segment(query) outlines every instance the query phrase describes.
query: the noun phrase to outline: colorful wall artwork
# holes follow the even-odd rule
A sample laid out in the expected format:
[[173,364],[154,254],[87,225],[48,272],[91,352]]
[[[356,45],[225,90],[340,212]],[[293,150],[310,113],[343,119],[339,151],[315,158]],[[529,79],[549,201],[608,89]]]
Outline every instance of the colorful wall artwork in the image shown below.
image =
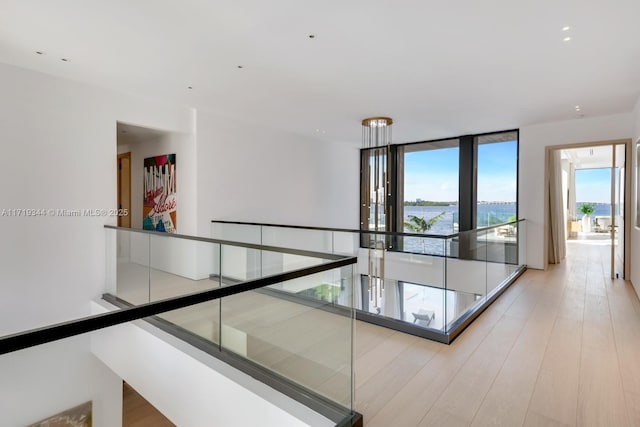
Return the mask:
[[88,401],[80,405],[60,413],[31,425],[29,427],[92,427],[92,402]]
[[176,233],[176,154],[168,154],[144,159],[144,176],[143,229],[163,232]]

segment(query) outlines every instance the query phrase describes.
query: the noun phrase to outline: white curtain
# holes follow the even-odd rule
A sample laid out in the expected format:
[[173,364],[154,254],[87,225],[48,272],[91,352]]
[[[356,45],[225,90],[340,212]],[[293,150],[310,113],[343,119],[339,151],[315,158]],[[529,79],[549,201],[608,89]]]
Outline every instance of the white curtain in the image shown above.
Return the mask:
[[566,252],[565,230],[563,196],[562,175],[561,154],[561,150],[549,150],[548,168],[549,204],[549,212],[548,221],[549,227],[548,246],[548,262],[554,264],[558,264],[565,258]]

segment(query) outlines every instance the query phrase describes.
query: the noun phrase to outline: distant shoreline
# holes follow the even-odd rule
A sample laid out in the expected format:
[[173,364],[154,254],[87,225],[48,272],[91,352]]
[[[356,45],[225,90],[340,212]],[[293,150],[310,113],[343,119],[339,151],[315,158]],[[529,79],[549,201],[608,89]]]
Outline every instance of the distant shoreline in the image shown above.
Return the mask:
[[[405,201],[403,206],[457,206],[459,202],[455,201],[446,202],[444,201],[430,201],[420,200],[418,201]],[[503,205],[514,204],[517,202],[497,201],[478,201],[477,204],[490,205]]]
[[419,200],[421,201],[405,201],[404,204],[406,206],[449,206],[457,204],[458,203],[452,202],[443,202],[429,201],[425,201]]

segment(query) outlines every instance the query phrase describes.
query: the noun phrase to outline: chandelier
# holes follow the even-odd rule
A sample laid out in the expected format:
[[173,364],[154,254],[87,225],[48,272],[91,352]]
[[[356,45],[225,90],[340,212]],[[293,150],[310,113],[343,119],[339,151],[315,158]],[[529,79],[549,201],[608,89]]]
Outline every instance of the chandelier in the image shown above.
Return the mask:
[[368,151],[365,156],[365,170],[363,194],[363,208],[366,213],[361,229],[366,231],[364,240],[368,243],[368,288],[370,301],[378,309],[378,301],[383,299],[384,285],[384,274],[385,254],[387,245],[386,224],[391,224],[392,218],[392,207],[388,202],[391,195],[390,179],[388,175],[390,156],[390,150],[393,119],[386,117],[372,117],[362,120],[362,148]]

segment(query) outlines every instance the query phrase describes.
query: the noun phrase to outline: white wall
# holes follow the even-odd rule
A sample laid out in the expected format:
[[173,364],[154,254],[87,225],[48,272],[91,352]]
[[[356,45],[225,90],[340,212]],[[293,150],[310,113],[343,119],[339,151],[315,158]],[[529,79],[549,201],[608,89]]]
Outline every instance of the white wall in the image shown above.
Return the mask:
[[558,145],[630,138],[632,134],[632,120],[630,113],[588,118],[520,127],[519,170],[519,217],[527,219],[527,263],[530,268],[544,269],[543,249],[544,239],[544,183],[545,147]]
[[[186,108],[174,108],[160,103],[0,64],[0,137],[3,144],[0,177],[3,187],[0,209],[107,209],[116,207],[116,121],[184,133],[192,132],[192,111]],[[0,301],[0,336],[90,314],[90,301],[100,296],[105,286],[105,224],[116,224],[116,217],[12,217],[0,215],[0,286],[2,290]],[[30,369],[21,363],[20,352],[3,357],[0,369],[3,423],[8,409],[19,426],[94,398],[97,392],[90,387],[99,387],[104,376],[93,368],[87,340],[59,349],[43,361],[37,357]],[[108,388],[103,391],[118,399]],[[104,422],[102,426],[114,426],[113,422]]]
[[631,200],[631,218],[626,220],[631,220],[631,233],[630,246],[632,255],[630,265],[630,274],[632,283],[638,295],[640,295],[640,265],[637,260],[640,258],[640,228],[638,228],[636,220],[639,214],[638,209],[639,205],[638,196],[639,189],[637,188],[638,178],[638,163],[637,144],[640,140],[640,97],[633,112],[633,125],[634,127],[632,149],[631,154],[632,160],[630,163],[632,169]]
[[[116,121],[120,121],[188,133],[191,128],[191,110],[184,108],[171,108],[154,101],[141,99],[5,65],[0,65],[0,132],[4,148],[0,179],[4,183],[1,209],[21,208],[50,209],[116,208]],[[0,246],[0,281],[3,291],[0,300],[0,335],[88,314],[89,300],[101,296],[105,279],[105,235],[103,224],[116,224],[116,217],[16,217],[0,216],[0,231],[4,244]]]
[[23,427],[88,401],[92,400],[93,423],[94,427],[117,427],[122,425],[122,380],[88,351],[90,341],[87,334],[0,356],[0,424],[4,427]]
[[355,144],[322,141],[298,135],[221,119],[199,110],[197,117],[198,159],[198,232],[209,233],[212,219],[351,228],[359,228],[359,146]]

